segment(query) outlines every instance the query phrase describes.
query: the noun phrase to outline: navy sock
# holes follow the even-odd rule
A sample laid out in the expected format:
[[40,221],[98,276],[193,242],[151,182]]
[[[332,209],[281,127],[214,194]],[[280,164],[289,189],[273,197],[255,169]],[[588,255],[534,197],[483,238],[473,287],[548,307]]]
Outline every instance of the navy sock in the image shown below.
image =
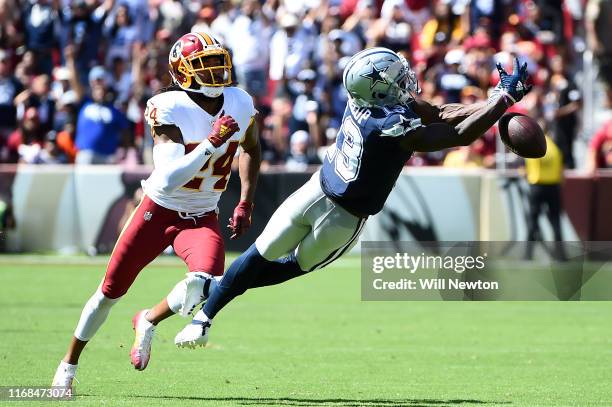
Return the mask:
[[227,270],[221,280],[210,294],[204,306],[204,312],[208,318],[212,319],[224,306],[237,296],[245,292],[256,278],[262,268],[268,261],[260,255],[254,243],[249,248],[234,261]]
[[212,286],[207,300],[203,309],[207,317],[211,319],[226,305],[234,298],[244,293],[247,289],[278,284],[299,276],[305,274],[300,268],[294,255],[290,255],[280,260],[270,261],[262,257],[254,244],[231,264],[218,284]]
[[306,271],[301,270],[297,262],[296,255],[292,254],[279,260],[272,261],[267,263],[265,268],[261,271],[255,280],[254,280],[249,288],[254,288],[279,284],[307,273]]

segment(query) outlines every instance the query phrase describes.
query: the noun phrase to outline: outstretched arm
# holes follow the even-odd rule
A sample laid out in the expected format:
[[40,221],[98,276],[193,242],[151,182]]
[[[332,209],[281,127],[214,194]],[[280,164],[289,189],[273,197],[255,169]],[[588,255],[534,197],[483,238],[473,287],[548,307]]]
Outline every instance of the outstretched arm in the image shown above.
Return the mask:
[[496,95],[489,99],[484,106],[480,106],[478,110],[471,114],[454,126],[452,124],[444,122],[436,122],[419,128],[404,137],[402,141],[402,145],[405,149],[413,151],[426,152],[436,151],[452,147],[470,144],[485,133],[505,112],[512,103],[507,101],[502,95]]
[[472,105],[445,105],[438,107],[422,102],[414,101],[413,105],[418,115],[420,109],[423,114],[421,118],[423,126],[406,134],[402,141],[402,146],[408,150],[426,152],[434,151],[457,146],[468,145],[484,134],[505,112],[509,107],[518,101],[532,88],[526,84],[528,76],[526,63],[519,67],[518,59],[515,59],[513,73],[509,74],[498,64],[497,68],[500,74],[500,82],[486,102]]
[[486,107],[488,102],[484,101],[468,105],[461,104],[457,103],[440,105],[440,106],[430,104],[429,102],[419,99],[415,99],[410,104],[410,106],[415,113],[421,117],[423,124],[427,125],[435,123],[445,123],[453,126],[457,125],[470,116],[475,113]]

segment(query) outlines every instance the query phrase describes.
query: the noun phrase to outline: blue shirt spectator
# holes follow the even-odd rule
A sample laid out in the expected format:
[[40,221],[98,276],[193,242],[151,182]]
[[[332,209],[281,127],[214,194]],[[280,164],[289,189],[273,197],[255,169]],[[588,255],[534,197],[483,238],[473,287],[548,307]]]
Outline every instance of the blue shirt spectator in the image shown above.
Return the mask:
[[[93,155],[91,164],[102,163],[98,161],[104,161],[109,162],[116,151],[121,140],[121,135],[124,130],[128,128],[129,123],[125,115],[110,104],[105,104],[97,103],[90,99],[86,99],[80,109],[77,121],[76,140],[76,145],[79,150],[79,154],[86,151],[86,156]],[[77,163],[82,162],[77,154]]]
[[13,101],[16,95],[21,91],[22,87],[20,83],[15,77],[12,72],[11,61],[10,55],[5,50],[0,50],[0,139],[14,129],[17,122],[16,117],[16,109]]

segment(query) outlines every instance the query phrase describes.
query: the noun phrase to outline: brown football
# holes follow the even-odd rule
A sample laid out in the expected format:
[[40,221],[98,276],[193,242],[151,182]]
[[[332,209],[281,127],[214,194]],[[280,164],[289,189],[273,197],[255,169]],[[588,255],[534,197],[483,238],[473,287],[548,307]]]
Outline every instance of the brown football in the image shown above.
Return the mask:
[[503,116],[499,121],[499,128],[500,136],[505,145],[513,152],[518,155],[525,158],[542,158],[546,153],[546,141],[542,130],[535,120],[527,116],[517,113],[510,113]]

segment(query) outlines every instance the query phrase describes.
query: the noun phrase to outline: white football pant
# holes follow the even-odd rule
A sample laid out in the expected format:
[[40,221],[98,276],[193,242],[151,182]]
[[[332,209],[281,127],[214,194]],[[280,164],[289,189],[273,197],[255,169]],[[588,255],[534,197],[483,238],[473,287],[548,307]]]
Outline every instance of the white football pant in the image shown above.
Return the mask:
[[317,171],[309,181],[285,200],[272,216],[265,228],[255,243],[260,254],[268,260],[275,260],[291,252],[295,254],[300,268],[304,271],[310,271],[324,267],[332,262],[351,249],[356,243],[367,219],[353,215],[327,197],[320,187],[320,175]]

